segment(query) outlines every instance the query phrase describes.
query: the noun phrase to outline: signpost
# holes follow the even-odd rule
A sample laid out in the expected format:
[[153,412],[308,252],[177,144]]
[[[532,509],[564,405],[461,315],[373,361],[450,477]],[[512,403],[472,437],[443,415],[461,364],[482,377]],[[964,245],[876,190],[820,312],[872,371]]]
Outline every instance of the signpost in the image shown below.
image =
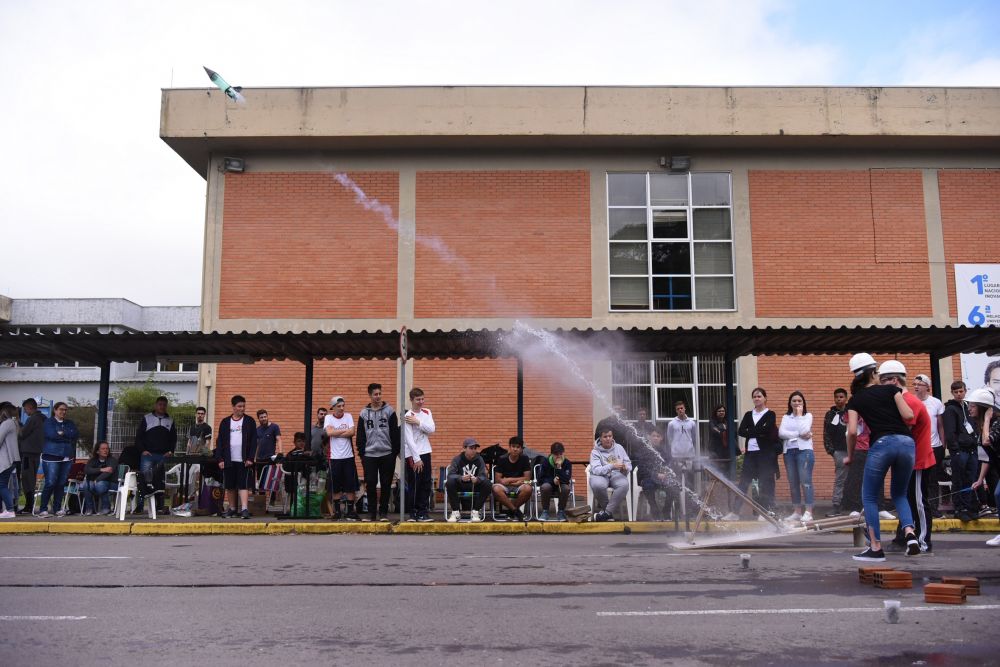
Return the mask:
[[[403,325],[400,330],[399,350],[400,354],[398,368],[399,385],[400,389],[398,414],[405,415],[406,409],[406,376],[405,372],[408,355],[408,341],[407,328]],[[399,419],[400,436],[400,476],[398,482],[399,494],[400,522],[404,521],[405,514],[406,482],[407,463],[406,459],[405,432],[406,425],[404,417]]]

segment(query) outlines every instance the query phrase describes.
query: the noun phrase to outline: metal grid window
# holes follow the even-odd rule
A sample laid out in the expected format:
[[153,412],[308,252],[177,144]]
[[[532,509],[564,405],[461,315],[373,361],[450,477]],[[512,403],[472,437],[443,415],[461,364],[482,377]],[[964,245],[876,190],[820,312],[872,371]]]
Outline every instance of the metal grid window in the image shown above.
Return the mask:
[[707,173],[607,173],[610,311],[731,311],[736,309],[734,280],[731,175],[725,172]]
[[[664,358],[645,361],[621,361],[612,363],[612,396],[614,404],[624,409],[624,417],[630,421],[636,419],[640,409],[645,409],[651,420],[664,430],[666,423],[675,418],[674,403],[683,399],[688,407],[687,414],[698,421],[700,442],[702,448],[708,444],[708,424],[714,410],[718,405],[725,405],[724,358],[720,355],[670,355]],[[734,393],[738,385],[737,368],[733,365]]]

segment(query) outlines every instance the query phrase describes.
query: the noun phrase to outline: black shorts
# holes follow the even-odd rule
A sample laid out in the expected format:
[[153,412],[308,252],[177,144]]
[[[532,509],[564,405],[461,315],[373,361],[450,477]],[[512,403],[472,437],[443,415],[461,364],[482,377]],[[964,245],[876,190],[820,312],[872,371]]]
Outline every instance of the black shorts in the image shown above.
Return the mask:
[[330,463],[328,481],[328,487],[331,493],[335,494],[340,493],[354,493],[358,491],[359,487],[359,482],[356,467],[355,460],[353,457],[349,459],[331,459]]
[[254,468],[245,466],[243,462],[229,462],[222,470],[224,479],[223,482],[225,490],[233,490],[235,489],[244,490],[252,488],[254,479]]

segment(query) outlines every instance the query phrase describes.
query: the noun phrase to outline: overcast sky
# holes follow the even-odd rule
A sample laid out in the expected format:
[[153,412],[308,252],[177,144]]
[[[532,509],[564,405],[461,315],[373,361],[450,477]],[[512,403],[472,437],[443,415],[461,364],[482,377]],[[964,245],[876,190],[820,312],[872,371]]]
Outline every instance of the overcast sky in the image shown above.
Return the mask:
[[0,269],[0,294],[17,298],[124,297],[144,305],[198,305],[200,301],[205,182],[158,138],[160,88],[210,86],[201,65],[215,69],[236,86],[351,86],[404,84],[699,85],[899,85],[1000,86],[1000,1],[826,1],[545,1],[321,1],[225,2],[175,0],[167,2],[0,0],[0,227],[6,232]]

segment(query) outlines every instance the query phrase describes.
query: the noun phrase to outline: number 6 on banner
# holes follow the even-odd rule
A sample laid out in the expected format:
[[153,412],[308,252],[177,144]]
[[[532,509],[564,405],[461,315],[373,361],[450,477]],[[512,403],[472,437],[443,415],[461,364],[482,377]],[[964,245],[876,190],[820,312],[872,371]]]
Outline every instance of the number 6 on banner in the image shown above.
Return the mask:
[[970,311],[967,320],[973,326],[980,326],[984,324],[986,320],[985,315],[981,311],[979,305],[975,305]]

